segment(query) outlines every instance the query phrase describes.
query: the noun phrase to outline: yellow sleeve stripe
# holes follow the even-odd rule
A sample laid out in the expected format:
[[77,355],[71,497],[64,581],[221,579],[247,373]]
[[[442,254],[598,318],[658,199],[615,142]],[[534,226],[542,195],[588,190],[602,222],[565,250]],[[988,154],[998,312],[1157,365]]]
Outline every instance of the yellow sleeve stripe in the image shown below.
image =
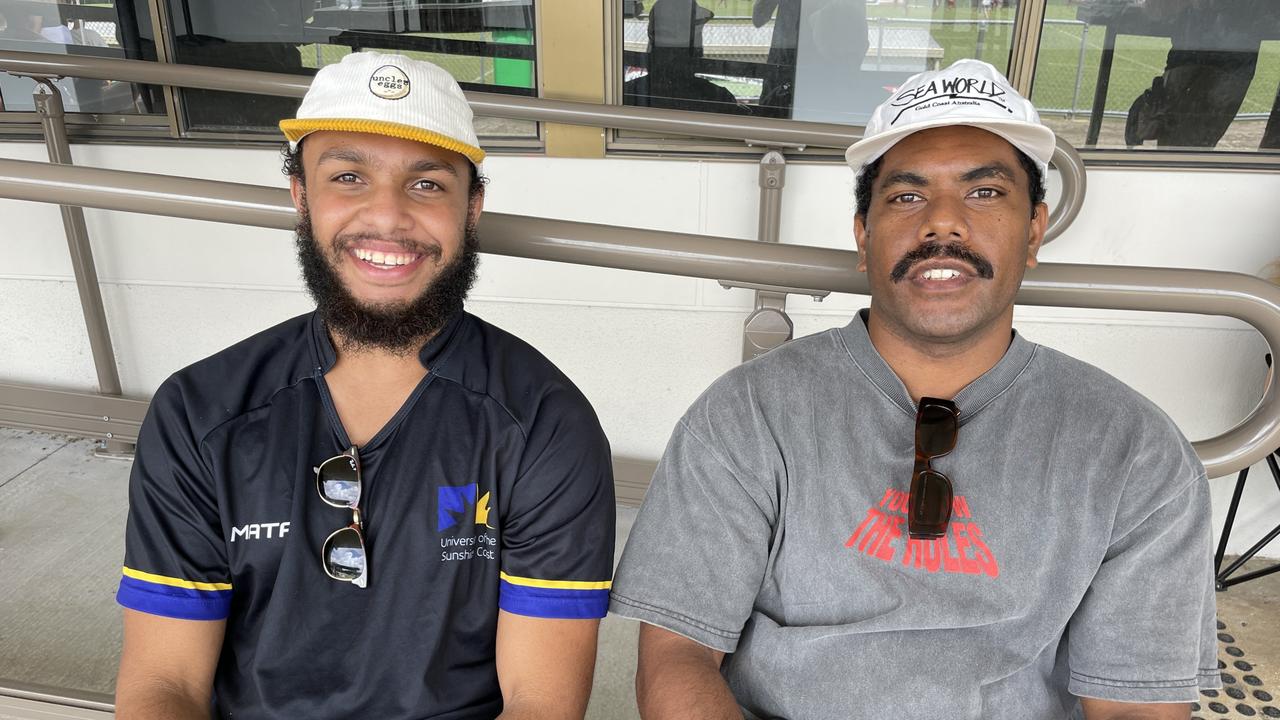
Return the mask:
[[611,588],[611,581],[580,581],[546,580],[513,576],[501,571],[500,578],[513,585],[541,588],[577,590],[606,590]]
[[232,585],[228,583],[214,583],[198,582],[143,572],[126,566],[122,568],[124,576],[147,582],[181,588],[208,591],[223,591],[232,589]]

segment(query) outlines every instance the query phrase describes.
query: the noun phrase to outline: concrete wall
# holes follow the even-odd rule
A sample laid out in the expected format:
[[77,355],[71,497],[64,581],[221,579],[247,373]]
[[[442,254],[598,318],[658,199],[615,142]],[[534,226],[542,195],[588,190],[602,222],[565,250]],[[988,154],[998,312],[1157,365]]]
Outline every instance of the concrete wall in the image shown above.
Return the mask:
[[[618,455],[656,460],[678,415],[709,382],[739,361],[742,323],[751,306],[750,292],[722,290],[715,282],[486,256],[469,309],[531,341],[562,367],[593,400]],[[307,310],[288,232],[89,210],[87,217],[126,394],[145,398],[170,373],[266,326]],[[1280,173],[1094,169],[1090,169],[1088,198],[1080,220],[1042,252],[1043,261],[1201,268],[1255,273],[1280,253]],[[1265,344],[1249,326],[1215,317],[1025,307],[1017,310],[1016,325],[1030,339],[1050,345],[1107,369],[1153,399],[1195,440],[1217,434],[1244,418],[1262,392]],[[749,161],[666,159],[576,160],[502,156],[487,161],[489,210],[744,238],[754,238],[757,207],[756,165]],[[0,200],[0,380],[93,390],[95,378],[57,207]],[[271,150],[130,147],[97,145],[73,148],[78,164],[283,186],[278,154]],[[842,164],[796,164],[788,169],[782,231],[784,242],[851,248],[852,176]],[[1280,495],[1259,465],[1231,547],[1241,551],[1280,518]],[[821,303],[793,297],[788,307],[801,335],[844,324],[867,298],[843,294]],[[42,145],[0,143],[1,157],[44,161]],[[1214,480],[1215,524],[1220,526],[1234,479]]]

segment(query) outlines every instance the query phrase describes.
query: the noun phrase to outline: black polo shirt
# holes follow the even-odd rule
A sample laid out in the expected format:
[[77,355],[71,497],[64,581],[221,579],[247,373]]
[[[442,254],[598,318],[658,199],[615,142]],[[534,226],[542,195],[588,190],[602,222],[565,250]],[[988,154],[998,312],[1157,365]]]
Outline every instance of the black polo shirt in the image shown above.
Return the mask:
[[139,436],[131,480],[125,564],[117,600],[127,608],[169,617],[228,621],[215,681],[215,706],[219,716],[241,718],[493,718],[502,706],[494,659],[498,610],[547,618],[599,618],[606,613],[614,540],[614,500],[609,447],[593,410],[576,387],[543,356],[521,340],[469,314],[459,313],[419,353],[428,373],[391,421],[359,451],[364,485],[360,504],[366,530],[368,588],[333,580],[323,570],[319,551],[327,535],[351,522],[351,512],[321,501],[312,468],[350,447],[322,376],[337,360],[327,332],[315,313],[287,321],[173,375],[157,391]]

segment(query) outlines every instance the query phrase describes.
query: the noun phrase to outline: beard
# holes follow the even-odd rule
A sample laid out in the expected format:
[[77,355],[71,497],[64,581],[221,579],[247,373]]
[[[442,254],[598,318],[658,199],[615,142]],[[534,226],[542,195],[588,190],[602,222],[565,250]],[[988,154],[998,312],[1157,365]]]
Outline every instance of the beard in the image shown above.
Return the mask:
[[[438,274],[417,297],[403,302],[363,303],[353,296],[343,284],[335,267],[346,246],[342,235],[335,239],[332,248],[325,249],[314,237],[309,210],[304,199],[296,228],[296,249],[307,290],[316,303],[318,312],[328,327],[336,336],[335,340],[342,350],[352,352],[379,350],[398,355],[412,355],[454,315],[463,309],[465,299],[476,278],[478,266],[478,239],[475,224],[469,220],[464,228],[462,247],[457,257],[439,270]],[[400,240],[407,251],[423,254],[425,263],[440,257],[439,247],[424,247],[419,243]]]

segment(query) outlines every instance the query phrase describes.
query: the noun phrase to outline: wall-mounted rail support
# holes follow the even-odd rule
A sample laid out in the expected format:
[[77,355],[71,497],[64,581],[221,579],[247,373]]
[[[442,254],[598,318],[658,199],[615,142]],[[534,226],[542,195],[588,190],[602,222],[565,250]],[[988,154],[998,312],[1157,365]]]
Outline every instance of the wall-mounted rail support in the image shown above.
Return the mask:
[[[120,397],[122,390],[83,210],[80,206],[63,204],[60,209],[98,381],[99,391],[102,395]],[[49,77],[36,77],[37,84],[34,96],[35,106],[40,119],[50,162],[63,165],[73,165],[65,121],[65,109],[59,89]],[[122,458],[132,457],[133,444],[109,436],[99,440],[98,455]]]

